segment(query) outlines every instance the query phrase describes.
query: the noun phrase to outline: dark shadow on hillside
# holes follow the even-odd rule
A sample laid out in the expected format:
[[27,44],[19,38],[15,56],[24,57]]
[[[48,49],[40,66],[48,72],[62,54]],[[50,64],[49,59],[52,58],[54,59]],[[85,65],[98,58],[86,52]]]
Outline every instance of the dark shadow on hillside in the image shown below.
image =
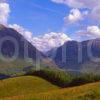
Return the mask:
[[0,74],[0,80],[6,79],[11,77],[9,76],[4,74]]

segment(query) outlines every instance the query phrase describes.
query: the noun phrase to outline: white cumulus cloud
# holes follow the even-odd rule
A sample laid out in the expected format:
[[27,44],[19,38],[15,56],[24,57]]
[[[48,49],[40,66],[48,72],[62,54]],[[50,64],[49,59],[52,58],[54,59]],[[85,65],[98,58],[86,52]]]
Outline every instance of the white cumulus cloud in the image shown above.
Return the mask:
[[90,17],[100,23],[100,5],[98,6],[96,6],[91,12]]
[[9,27],[14,29],[18,31],[21,35],[23,35],[25,39],[26,39],[39,50],[43,52],[45,52],[53,48],[58,47],[62,45],[67,41],[71,40],[66,34],[62,33],[57,33],[53,32],[45,34],[42,36],[34,37],[32,33],[33,32],[28,31],[22,27],[16,24],[12,24],[14,25],[9,25]]
[[82,37],[86,37],[84,38],[89,39],[99,38],[100,36],[100,28],[97,26],[88,26],[85,30],[81,30],[77,32],[78,37],[82,40]]
[[87,8],[91,9],[99,5],[100,5],[100,0],[50,0],[56,3],[60,3],[70,6],[68,7],[77,8]]
[[79,9],[72,9],[70,12],[70,14],[64,18],[65,23],[73,23],[78,21],[83,20],[83,15],[80,11]]
[[9,24],[9,27],[14,29],[19,32],[23,37],[24,35],[24,39],[25,37],[30,43],[32,40],[32,32],[31,32],[27,30],[21,26],[16,24]]
[[10,8],[8,3],[2,2],[0,0],[0,24],[7,25],[7,23],[10,11]]
[[53,48],[58,47],[62,45],[67,41],[71,40],[67,35],[63,33],[58,33],[53,32],[49,33],[44,35],[45,36],[35,37],[33,39],[33,43],[39,50],[47,52],[45,51],[47,51]]
[[100,28],[97,26],[88,26],[87,29],[88,34],[98,36],[100,36]]
[[69,6],[75,8],[79,8],[84,6],[84,4],[78,0],[50,0],[56,3],[61,3]]
[[85,8],[91,11],[90,12],[88,15],[92,20],[96,20],[100,22],[100,0],[50,0],[56,3],[61,3],[66,5],[72,8],[82,9]]

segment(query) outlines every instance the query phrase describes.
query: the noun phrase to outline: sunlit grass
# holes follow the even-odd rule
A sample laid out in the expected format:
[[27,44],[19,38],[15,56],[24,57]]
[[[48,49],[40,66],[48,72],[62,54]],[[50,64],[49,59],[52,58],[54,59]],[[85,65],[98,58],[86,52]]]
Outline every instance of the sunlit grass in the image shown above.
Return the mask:
[[54,85],[53,85],[45,80],[41,78],[32,76],[23,76],[21,77],[13,78],[2,80],[0,82],[0,98],[11,96],[21,95],[26,94],[26,95],[32,93],[32,94],[36,93],[34,94],[39,93],[46,92],[60,88],[58,87]]
[[10,97],[5,98],[4,100],[100,100],[100,82],[96,82],[98,83],[94,83],[81,86],[70,88],[61,89],[47,92],[43,93],[34,94],[22,95],[21,95]]

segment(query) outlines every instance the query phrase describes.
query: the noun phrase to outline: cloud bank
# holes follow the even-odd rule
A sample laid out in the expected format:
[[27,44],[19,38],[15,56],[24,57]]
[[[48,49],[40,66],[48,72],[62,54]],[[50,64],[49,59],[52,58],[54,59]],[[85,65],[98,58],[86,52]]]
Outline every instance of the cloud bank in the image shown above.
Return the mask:
[[[68,13],[64,18],[65,23],[69,24],[73,24],[74,22],[74,25],[78,23],[79,22],[84,21],[84,24],[83,22],[81,23],[86,25],[84,25],[85,29],[84,28],[74,33],[76,33],[76,37],[75,37],[76,39],[78,33],[78,37],[81,37],[82,39],[82,36],[88,37],[89,39],[92,38],[99,38],[100,36],[100,27],[99,29],[100,23],[100,0],[50,0],[53,2],[63,4],[69,7],[70,7],[71,11],[70,9],[69,15]],[[87,25],[86,23],[89,19],[89,24]],[[79,24],[80,26],[80,23]]]
[[35,45],[38,49],[46,52],[47,51],[53,48],[54,48],[58,47],[62,45],[67,41],[71,40],[66,34],[62,33],[51,32],[44,35],[45,36],[35,37],[33,39],[33,45]]
[[0,24],[7,25],[9,15],[10,11],[10,9],[9,4],[4,2],[4,0],[1,0],[0,3]]
[[21,26],[17,24],[8,24],[8,20],[10,12],[10,7],[8,3],[6,3],[6,0],[0,0],[0,24],[6,25],[7,27],[12,28],[19,32],[23,37],[24,35],[24,38],[28,40],[28,41],[32,43],[32,45],[33,45],[38,49],[43,52],[45,52],[53,48],[58,47],[64,44],[66,41],[71,40],[67,35],[63,33],[59,33],[53,32],[44,34],[43,36],[33,37],[33,33],[29,31]]
[[[100,0],[51,0],[52,2],[64,4],[72,8],[73,10],[73,8],[76,9],[80,9],[78,10],[82,9],[86,9],[90,10],[90,13],[88,15],[91,19],[98,20],[100,22],[99,18],[100,20]],[[78,17],[78,14],[77,15]]]
[[62,33],[51,32],[49,33],[44,34],[43,36],[33,37],[32,32],[31,32],[16,24],[12,24],[14,25],[9,25],[9,27],[14,29],[17,30],[20,34],[24,36],[24,38],[26,38],[29,42],[33,43],[31,44],[33,45],[39,50],[43,52],[47,52],[49,50],[53,48],[58,47],[62,45],[67,41],[71,40],[66,34]]
[[83,20],[83,16],[81,12],[80,13],[79,9],[73,9],[71,10],[69,15],[65,17],[64,18],[65,23],[74,23],[78,21]]
[[7,26],[16,30],[18,32],[23,36],[24,36],[24,38],[28,40],[30,43],[32,40],[32,36],[33,34],[32,33],[21,26],[16,24],[9,24],[9,26]]
[[56,3],[61,3],[73,8],[85,8],[94,9],[92,8],[96,7],[100,5],[100,0],[50,0]]
[[81,40],[82,40],[82,37],[85,37],[87,39],[92,39],[99,38],[100,36],[100,28],[97,26],[88,26],[86,29],[82,30],[81,30],[77,32],[76,33]]
[[[52,32],[44,34],[43,36],[33,37],[33,33],[29,31],[21,26],[16,24],[10,24],[9,26],[8,21],[8,20],[10,12],[10,8],[8,3],[6,3],[6,0],[0,0],[0,24],[6,25],[6,27],[8,23],[8,27],[12,28],[16,30],[22,35],[38,49],[41,51],[45,52],[53,48],[58,47],[62,45],[67,41],[71,40],[70,36],[69,38],[65,33],[56,32]],[[100,22],[100,0],[95,0],[97,1],[93,0],[51,0],[56,3],[61,3],[66,5],[70,7],[70,11],[69,14],[67,14],[64,18],[65,23],[73,24],[74,23],[78,23],[79,21],[83,21],[87,15],[90,19],[90,20],[94,20],[95,21]],[[92,38],[96,38],[100,37],[100,27],[97,25],[89,25],[85,27],[85,29],[77,31],[76,36],[77,38],[77,35],[82,38],[83,36],[85,37]],[[86,11],[81,9],[87,9]]]

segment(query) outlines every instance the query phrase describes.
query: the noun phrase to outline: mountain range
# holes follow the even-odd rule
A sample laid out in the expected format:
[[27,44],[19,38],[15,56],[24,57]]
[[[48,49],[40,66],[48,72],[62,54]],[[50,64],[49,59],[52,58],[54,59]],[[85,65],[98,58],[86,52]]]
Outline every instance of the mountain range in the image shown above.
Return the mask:
[[[5,60],[7,61],[7,59],[9,63],[10,60],[18,59],[25,60],[27,62],[29,59],[29,62],[32,61],[34,65],[37,63],[43,64],[43,66],[56,66],[54,62],[50,59],[47,57],[41,52],[37,49],[28,41],[19,33],[15,30],[11,28],[6,27],[2,25],[0,25],[0,51],[1,49],[0,54],[0,61]],[[39,62],[36,62],[37,61]]]
[[94,71],[100,71],[100,39],[91,39],[93,40],[82,41],[84,42],[70,41],[66,42],[63,46],[58,47],[60,48],[55,48],[53,49],[48,52],[47,53],[48,57],[51,57],[55,62],[58,66],[60,66],[61,69],[74,70],[79,71],[77,70],[82,70],[86,68],[88,72],[88,69]]
[[[27,55],[29,59],[31,57],[34,62],[37,62],[35,61],[41,58],[41,63],[46,66],[55,67],[55,66],[62,69],[73,70],[83,70],[85,69],[95,71],[100,71],[100,66],[99,68],[100,62],[100,39],[94,39],[81,42],[73,41],[68,41],[63,45],[57,48],[55,48],[49,51],[45,54],[44,54],[37,49],[19,33],[15,30],[11,28],[8,28],[2,25],[0,25],[0,57],[2,61],[2,57],[5,58],[9,58],[7,59],[18,57],[15,59],[27,59]],[[14,55],[16,56],[13,56]]]

